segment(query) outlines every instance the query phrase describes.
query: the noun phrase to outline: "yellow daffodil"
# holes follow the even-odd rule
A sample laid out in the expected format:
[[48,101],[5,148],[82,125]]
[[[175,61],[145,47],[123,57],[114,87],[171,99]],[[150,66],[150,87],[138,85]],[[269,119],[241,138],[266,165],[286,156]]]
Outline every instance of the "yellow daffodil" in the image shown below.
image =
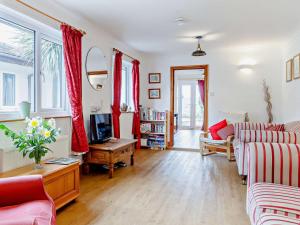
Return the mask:
[[38,120],[34,118],[34,119],[31,120],[29,124],[31,127],[35,128],[39,126],[40,124],[39,120]]
[[49,138],[51,134],[51,132],[47,130],[44,132],[44,137],[47,138]]

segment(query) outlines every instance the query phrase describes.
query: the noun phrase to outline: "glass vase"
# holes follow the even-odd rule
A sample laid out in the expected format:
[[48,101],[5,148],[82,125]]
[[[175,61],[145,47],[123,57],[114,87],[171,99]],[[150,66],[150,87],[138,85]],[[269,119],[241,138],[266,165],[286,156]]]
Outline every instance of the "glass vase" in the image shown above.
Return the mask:
[[35,158],[35,169],[42,169],[43,167],[41,163],[41,159]]

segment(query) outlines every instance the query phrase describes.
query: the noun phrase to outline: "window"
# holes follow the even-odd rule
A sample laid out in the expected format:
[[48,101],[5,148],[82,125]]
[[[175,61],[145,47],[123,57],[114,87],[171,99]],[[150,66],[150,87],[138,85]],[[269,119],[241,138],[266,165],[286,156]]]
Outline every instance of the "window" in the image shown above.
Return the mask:
[[58,42],[51,41],[45,38],[42,38],[41,43],[41,77],[40,81],[41,85],[41,90],[43,90],[41,93],[41,103],[42,109],[62,109],[62,100],[63,102],[62,95],[63,91],[62,74],[63,69],[62,66],[62,44],[56,43]]
[[128,106],[131,111],[134,109],[133,99],[132,80],[132,63],[131,63],[124,60],[122,62],[122,80],[121,95],[121,99],[120,103],[121,105],[124,103]]
[[15,106],[15,75],[13,74],[5,74],[4,72],[3,77],[3,105],[6,106]]
[[66,112],[66,84],[63,66],[63,50],[60,32],[25,17],[10,15],[0,11],[0,31],[1,35],[0,40],[0,87],[4,87],[0,95],[0,113],[10,115],[18,111],[18,106],[20,102],[27,101],[31,103],[31,111],[41,114],[49,112]]

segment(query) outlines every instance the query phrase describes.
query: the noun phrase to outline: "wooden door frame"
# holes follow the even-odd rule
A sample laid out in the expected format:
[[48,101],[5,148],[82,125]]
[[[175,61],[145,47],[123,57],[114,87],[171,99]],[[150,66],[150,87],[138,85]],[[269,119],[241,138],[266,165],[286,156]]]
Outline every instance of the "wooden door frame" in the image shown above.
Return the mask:
[[170,132],[169,130],[170,136],[170,140],[168,143],[168,148],[172,148],[174,144],[174,120],[175,100],[175,95],[174,97],[175,91],[175,71],[180,70],[192,70],[203,69],[204,71],[203,76],[204,74],[205,88],[205,92],[204,113],[204,131],[208,131],[208,90],[209,84],[208,86],[209,78],[209,65],[191,65],[187,66],[174,66],[170,67],[170,126]]

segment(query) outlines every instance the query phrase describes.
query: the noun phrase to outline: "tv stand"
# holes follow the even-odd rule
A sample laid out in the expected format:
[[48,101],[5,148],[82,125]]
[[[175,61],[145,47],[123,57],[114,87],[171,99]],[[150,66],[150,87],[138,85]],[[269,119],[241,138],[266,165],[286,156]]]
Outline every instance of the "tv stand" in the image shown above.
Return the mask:
[[138,141],[131,139],[117,139],[117,141],[109,141],[102,144],[93,144],[89,145],[89,152],[85,155],[83,169],[84,167],[84,173],[88,174],[90,170],[90,164],[95,164],[108,165],[109,169],[109,178],[113,178],[114,168],[114,164],[121,161],[126,161],[129,159],[132,166],[134,165],[135,143]]

